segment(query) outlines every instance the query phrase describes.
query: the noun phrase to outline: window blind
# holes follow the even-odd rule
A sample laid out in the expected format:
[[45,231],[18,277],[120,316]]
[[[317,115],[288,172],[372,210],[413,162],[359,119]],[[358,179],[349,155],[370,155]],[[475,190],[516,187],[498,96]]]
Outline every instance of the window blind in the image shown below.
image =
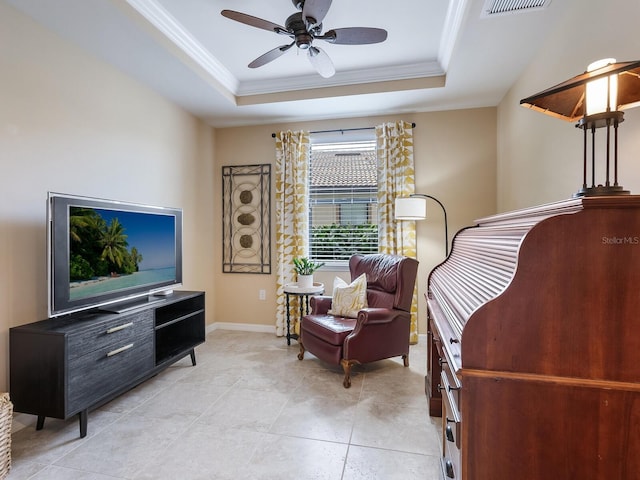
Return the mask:
[[310,257],[316,260],[326,262],[344,262],[355,253],[376,253],[378,249],[377,162],[375,147],[375,140],[349,142],[312,144],[310,163],[309,225]]

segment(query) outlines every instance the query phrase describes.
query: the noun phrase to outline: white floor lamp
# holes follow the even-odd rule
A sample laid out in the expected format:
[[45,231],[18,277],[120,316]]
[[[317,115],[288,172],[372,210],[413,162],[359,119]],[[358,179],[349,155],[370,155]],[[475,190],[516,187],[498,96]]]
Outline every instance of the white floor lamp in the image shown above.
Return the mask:
[[413,194],[408,197],[399,197],[395,199],[395,209],[394,214],[396,220],[423,220],[427,218],[426,211],[427,213],[427,199],[431,199],[438,203],[442,209],[444,214],[445,238],[445,255],[447,258],[449,253],[448,240],[448,228],[447,213],[443,204],[436,198],[432,196],[424,194]]

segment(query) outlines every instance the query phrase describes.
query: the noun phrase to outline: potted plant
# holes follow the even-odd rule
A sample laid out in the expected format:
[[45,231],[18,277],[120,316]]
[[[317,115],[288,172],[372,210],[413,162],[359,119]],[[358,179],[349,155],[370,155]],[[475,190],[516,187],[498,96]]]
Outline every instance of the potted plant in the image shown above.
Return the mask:
[[296,257],[293,259],[294,269],[297,275],[298,288],[308,288],[313,287],[313,273],[326,263],[313,261],[306,257]]

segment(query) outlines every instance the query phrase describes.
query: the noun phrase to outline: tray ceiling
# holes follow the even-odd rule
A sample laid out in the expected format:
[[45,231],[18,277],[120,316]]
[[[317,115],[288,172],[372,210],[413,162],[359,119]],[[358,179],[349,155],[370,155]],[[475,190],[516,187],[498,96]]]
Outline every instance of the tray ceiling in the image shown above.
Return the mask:
[[384,43],[368,45],[335,45],[318,40],[313,43],[325,50],[335,64],[336,74],[327,80],[314,71],[304,53],[292,48],[279,58],[258,69],[247,69],[249,62],[271,49],[290,42],[287,37],[238,23],[222,16],[220,10],[233,9],[283,25],[287,17],[297,11],[290,0],[91,0],[3,0],[72,43],[118,68],[216,127],[264,123],[490,106],[496,105],[527,63],[557,18],[563,2],[544,2],[543,7],[508,15],[487,16],[485,0],[404,0],[400,2],[381,0],[334,0],[323,22],[324,29],[360,26],[387,29],[388,37]]

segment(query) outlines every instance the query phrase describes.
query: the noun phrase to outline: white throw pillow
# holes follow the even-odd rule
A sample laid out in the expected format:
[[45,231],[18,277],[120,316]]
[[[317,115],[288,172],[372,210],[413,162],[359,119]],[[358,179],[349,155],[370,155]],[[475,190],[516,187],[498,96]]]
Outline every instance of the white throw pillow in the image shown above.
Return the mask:
[[331,315],[356,318],[360,309],[367,307],[367,284],[366,275],[364,272],[349,285],[339,277],[335,277],[333,287],[332,308],[327,312]]

